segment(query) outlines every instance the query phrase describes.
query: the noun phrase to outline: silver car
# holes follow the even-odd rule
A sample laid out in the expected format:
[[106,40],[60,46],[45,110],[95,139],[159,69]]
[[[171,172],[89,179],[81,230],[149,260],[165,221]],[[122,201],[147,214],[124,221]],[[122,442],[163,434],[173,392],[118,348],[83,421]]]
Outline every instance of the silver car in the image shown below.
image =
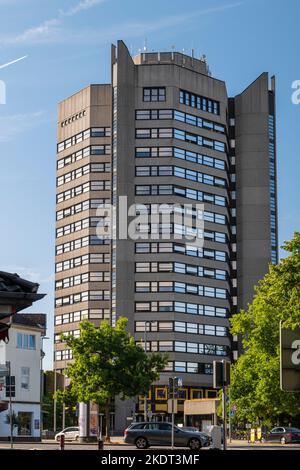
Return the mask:
[[[165,422],[142,422],[131,424],[124,432],[124,441],[128,444],[134,444],[139,449],[145,449],[151,446],[171,446],[171,438],[172,424]],[[199,431],[186,431],[174,425],[174,446],[179,447],[188,447],[193,450],[198,450],[202,447],[207,447],[210,445],[211,441],[209,436]]]

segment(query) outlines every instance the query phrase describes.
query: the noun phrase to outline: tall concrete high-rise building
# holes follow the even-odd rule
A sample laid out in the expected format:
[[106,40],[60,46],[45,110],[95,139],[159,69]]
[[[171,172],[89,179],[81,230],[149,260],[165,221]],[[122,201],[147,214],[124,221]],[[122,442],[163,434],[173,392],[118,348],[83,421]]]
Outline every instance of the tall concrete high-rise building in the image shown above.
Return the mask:
[[[78,335],[80,321],[86,317],[97,325],[105,319],[114,324],[119,316],[128,316],[130,330],[147,350],[167,352],[169,360],[166,370],[149,391],[148,406],[154,417],[160,420],[167,412],[167,385],[170,376],[180,376],[183,380],[179,403],[179,417],[183,409],[183,400],[190,398],[214,397],[217,393],[212,387],[212,362],[217,359],[233,359],[237,357],[238,341],[230,336],[228,318],[251,301],[255,286],[268,270],[268,263],[277,263],[276,152],[275,121],[275,81],[264,72],[244,91],[235,97],[228,97],[225,82],[212,77],[205,59],[199,59],[175,52],[143,52],[132,58],[123,42],[119,40],[117,47],[112,46],[111,83],[88,86],[60,103],[58,119],[55,315],[55,368],[61,372],[71,358],[71,353],[59,339],[61,331]],[[134,413],[142,418],[144,409],[144,397],[137,397],[135,403],[116,403],[112,420],[117,430],[125,427],[127,417]],[[110,236],[99,236],[99,230],[104,225],[103,210],[112,204],[117,210]],[[135,218],[146,213],[153,215],[148,224]],[[185,225],[183,215],[189,215],[197,228]],[[198,243],[189,242],[188,236],[197,233]],[[127,226],[134,227],[135,236],[128,236]],[[170,207],[169,221],[164,218]],[[128,213],[127,225],[123,220]]]

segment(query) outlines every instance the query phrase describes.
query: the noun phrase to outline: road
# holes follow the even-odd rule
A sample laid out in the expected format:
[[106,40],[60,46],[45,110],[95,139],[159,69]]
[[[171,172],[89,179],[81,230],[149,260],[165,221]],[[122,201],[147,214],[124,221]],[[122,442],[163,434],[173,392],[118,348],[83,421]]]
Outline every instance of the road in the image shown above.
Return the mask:
[[[249,444],[244,441],[235,441],[228,445],[228,450],[296,450],[300,451],[300,445],[296,444],[290,445],[284,445],[271,443],[267,444]],[[14,443],[14,449],[31,450],[59,450],[59,445],[53,441],[44,441],[42,442],[38,442],[22,443],[18,442]],[[98,450],[97,444],[84,444],[67,442],[65,448],[67,450]],[[114,443],[110,445],[105,445],[104,450],[118,450],[122,451],[131,450],[136,450],[135,446],[121,444],[121,437],[118,444]],[[0,449],[10,449],[10,444],[5,442],[0,442]],[[167,447],[151,447],[151,450],[167,450]]]

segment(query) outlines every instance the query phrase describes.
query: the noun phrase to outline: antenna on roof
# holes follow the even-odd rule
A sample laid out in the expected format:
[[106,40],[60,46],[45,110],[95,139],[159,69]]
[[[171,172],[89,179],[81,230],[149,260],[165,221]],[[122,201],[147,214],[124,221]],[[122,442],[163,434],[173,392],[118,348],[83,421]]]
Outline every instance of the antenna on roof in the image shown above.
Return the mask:
[[191,51],[192,63],[192,67],[194,64],[194,48],[192,48]]
[[171,60],[174,61],[174,53],[175,47],[173,44],[171,47],[172,50],[171,55]]

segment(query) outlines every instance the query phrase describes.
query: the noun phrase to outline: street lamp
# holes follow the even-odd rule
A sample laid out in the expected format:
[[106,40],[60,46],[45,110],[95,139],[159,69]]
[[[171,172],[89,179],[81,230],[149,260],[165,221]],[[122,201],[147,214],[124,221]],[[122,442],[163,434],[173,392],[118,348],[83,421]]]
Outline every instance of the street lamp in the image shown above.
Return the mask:
[[[144,351],[147,352],[147,336],[148,326],[151,333],[151,323],[153,323],[153,321],[151,321],[147,320],[146,322],[145,320],[144,338]],[[144,420],[147,421],[148,421],[148,412],[147,399],[147,395],[145,391],[144,393]]]
[[42,407],[44,390],[43,381],[44,383],[43,372],[43,360],[45,356],[45,354],[43,350],[43,344],[44,340],[51,339],[45,335],[41,335],[41,342],[40,361],[40,436],[42,440],[43,422],[43,414]]

